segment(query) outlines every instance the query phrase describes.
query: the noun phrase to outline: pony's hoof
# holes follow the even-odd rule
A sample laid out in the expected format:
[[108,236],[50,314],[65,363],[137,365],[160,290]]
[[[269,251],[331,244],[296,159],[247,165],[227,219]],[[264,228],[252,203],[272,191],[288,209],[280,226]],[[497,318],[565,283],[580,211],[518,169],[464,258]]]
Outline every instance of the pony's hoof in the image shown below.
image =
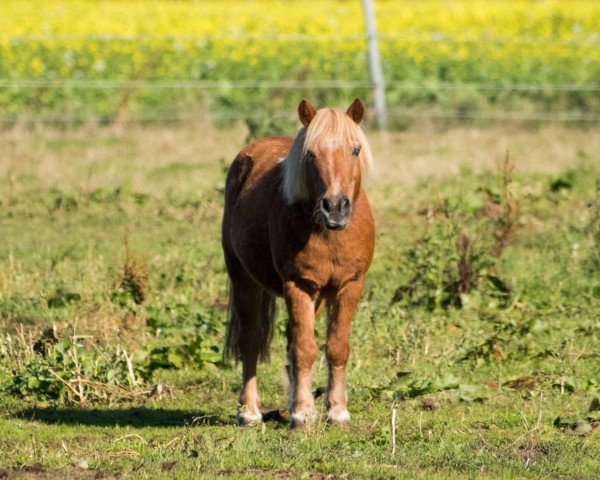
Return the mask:
[[238,425],[241,426],[248,426],[257,424],[262,422],[262,415],[258,412],[243,411],[238,413],[237,417]]
[[291,429],[296,430],[302,430],[310,426],[314,423],[314,415],[309,415],[294,413],[290,414],[290,415],[290,425]]
[[347,409],[343,409],[345,410],[331,411],[327,412],[326,420],[327,424],[336,426],[341,427],[348,427],[350,423],[350,415]]

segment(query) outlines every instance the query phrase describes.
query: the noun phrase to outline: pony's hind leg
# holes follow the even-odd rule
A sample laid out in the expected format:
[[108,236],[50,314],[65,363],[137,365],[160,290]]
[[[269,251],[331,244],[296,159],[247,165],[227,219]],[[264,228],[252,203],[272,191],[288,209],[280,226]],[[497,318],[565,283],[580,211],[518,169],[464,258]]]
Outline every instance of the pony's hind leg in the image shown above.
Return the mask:
[[246,425],[259,422],[263,419],[259,409],[260,403],[257,382],[257,365],[263,341],[263,333],[260,323],[260,312],[263,295],[263,289],[245,274],[243,278],[232,279],[231,288],[231,322],[237,322],[235,338],[231,338],[231,342],[236,342],[232,349],[236,351],[242,362],[242,387],[239,398],[240,406],[237,419],[240,425]]
[[327,390],[325,400],[327,412],[326,417],[327,423],[344,426],[349,423],[350,417],[347,407],[346,380],[346,368],[350,352],[349,339],[352,318],[359,300],[363,285],[363,278],[345,285],[332,300],[328,302],[328,316],[326,350],[329,370]]

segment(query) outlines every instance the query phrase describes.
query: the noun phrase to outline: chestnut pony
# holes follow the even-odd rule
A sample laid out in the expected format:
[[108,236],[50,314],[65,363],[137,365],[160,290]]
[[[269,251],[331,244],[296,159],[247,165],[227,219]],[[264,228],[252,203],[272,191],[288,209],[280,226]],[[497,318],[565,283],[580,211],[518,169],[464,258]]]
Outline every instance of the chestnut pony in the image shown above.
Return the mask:
[[244,148],[233,161],[226,180],[225,204],[222,228],[222,243],[230,284],[230,310],[225,353],[243,361],[243,379],[238,420],[242,425],[261,421],[256,373],[258,358],[267,358],[275,313],[275,296],[283,296],[289,313],[287,332],[288,371],[290,384],[289,413],[292,428],[300,428],[312,422],[316,415],[311,386],[312,367],[318,351],[314,336],[315,319],[325,303],[327,307],[327,329],[326,354],[329,370],[326,397],[326,421],[343,426],[349,422],[346,391],[346,366],[349,355],[349,337],[351,321],[362,291],[365,275],[373,257],[374,241],[374,224],[369,204],[361,183],[363,175],[372,161],[370,148],[359,124],[364,114],[364,104],[357,98],[346,111],[326,108],[316,111],[305,99],[299,104],[298,113],[303,127],[295,137],[272,137],[259,139]]

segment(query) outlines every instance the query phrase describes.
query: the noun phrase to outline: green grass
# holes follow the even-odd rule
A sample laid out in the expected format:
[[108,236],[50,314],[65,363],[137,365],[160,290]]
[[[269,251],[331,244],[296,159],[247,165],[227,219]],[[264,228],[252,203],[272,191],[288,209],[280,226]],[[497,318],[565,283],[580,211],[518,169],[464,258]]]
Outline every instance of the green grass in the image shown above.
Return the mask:
[[[228,294],[219,238],[225,168],[245,138],[242,130],[217,131],[205,125],[170,129],[134,129],[121,136],[109,130],[45,131],[9,131],[0,141],[0,151],[6,160],[0,167],[0,406],[0,478],[213,478],[218,476],[240,478],[595,478],[600,470],[600,438],[597,428],[583,436],[554,427],[555,418],[584,413],[600,392],[598,251],[600,247],[599,210],[595,180],[600,175],[597,132],[558,129],[521,132],[500,129],[371,135],[379,172],[368,186],[378,227],[376,254],[353,326],[348,396],[352,422],[350,429],[330,428],[320,422],[308,431],[292,432],[279,416],[256,427],[240,429],[234,425],[241,369],[218,361]],[[86,363],[96,350],[110,356],[118,345],[131,353],[135,367],[147,373],[133,388],[127,387],[126,369],[116,372],[127,392],[81,405],[71,396],[33,388],[14,389],[18,375],[36,373],[41,357],[29,349],[52,323],[64,339],[74,332],[86,336],[75,356]],[[463,306],[435,307],[433,287],[445,285],[427,274],[455,275],[457,231],[466,231],[473,243],[472,267],[479,273],[477,287],[460,299]],[[500,258],[491,258],[488,252],[498,220],[479,207],[501,208],[507,201],[496,160],[504,158],[506,140],[517,154],[516,171],[507,189],[518,204],[517,224]],[[259,382],[265,410],[283,409],[288,395],[283,381],[285,312],[281,310],[271,363],[260,366]],[[123,284],[123,270],[128,261],[143,280],[144,302],[136,305]],[[411,280],[418,281],[420,294],[392,303],[396,291]],[[315,367],[314,389],[323,389],[326,377],[321,353]],[[157,383],[170,387],[162,398],[146,393]],[[392,411],[396,409],[396,452],[392,453]],[[510,290],[502,293],[487,280],[494,275]],[[320,345],[324,340],[324,319],[315,328]],[[58,370],[63,360],[48,356],[44,361]],[[157,368],[168,356],[174,368]],[[435,163],[420,167],[425,157]]]

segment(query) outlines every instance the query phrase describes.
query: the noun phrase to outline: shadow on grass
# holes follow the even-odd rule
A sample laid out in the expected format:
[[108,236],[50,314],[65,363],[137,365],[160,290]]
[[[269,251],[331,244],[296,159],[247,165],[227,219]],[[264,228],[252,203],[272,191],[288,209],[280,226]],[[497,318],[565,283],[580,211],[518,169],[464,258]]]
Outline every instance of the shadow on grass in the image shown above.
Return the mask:
[[15,416],[22,419],[60,425],[116,426],[151,427],[174,427],[190,425],[230,425],[235,424],[235,418],[217,414],[211,414],[206,412],[189,410],[139,407],[108,409],[89,409],[73,407],[32,407],[17,412]]
[[[236,417],[189,410],[139,407],[110,409],[89,409],[73,407],[31,407],[18,412],[13,416],[26,420],[42,422],[47,424],[64,425],[109,426],[130,426],[139,428],[146,427],[167,427],[194,426],[237,425]],[[287,425],[288,421],[287,412],[279,410],[271,410],[263,413],[263,421]]]

